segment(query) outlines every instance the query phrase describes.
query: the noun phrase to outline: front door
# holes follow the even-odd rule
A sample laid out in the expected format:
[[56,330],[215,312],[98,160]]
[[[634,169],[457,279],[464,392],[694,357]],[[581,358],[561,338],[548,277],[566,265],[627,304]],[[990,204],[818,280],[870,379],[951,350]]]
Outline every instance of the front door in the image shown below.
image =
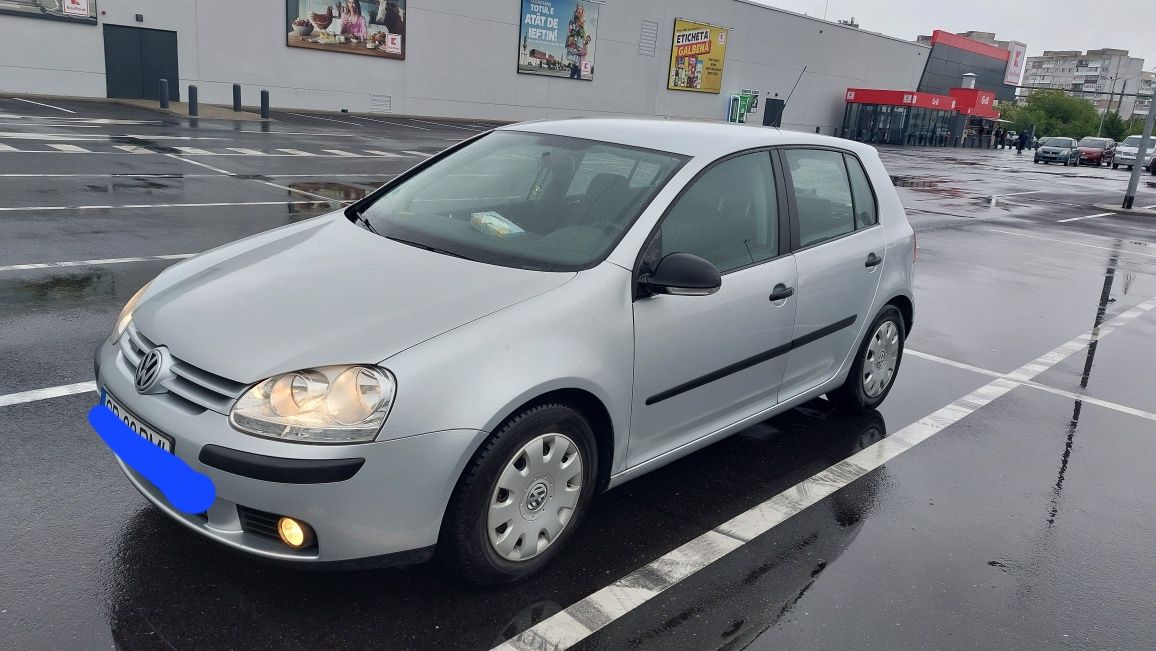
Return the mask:
[[695,254],[713,263],[723,275],[721,289],[709,296],[656,295],[634,301],[635,341],[635,376],[628,465],[636,465],[693,441],[776,403],[794,325],[795,297],[769,300],[778,285],[781,291],[795,286],[795,262],[780,239],[780,208],[770,154],[766,150],[726,159],[701,174],[668,211],[642,262],[642,271],[651,270],[662,257],[676,252]]
[[869,313],[878,287],[886,248],[883,228],[878,224],[876,202],[860,163],[854,156],[831,150],[807,149],[787,149],[782,151],[796,217],[796,258],[799,278],[793,348],[788,357],[780,397],[784,401],[821,385],[833,377],[856,348],[863,329],[876,315]]
[[166,79],[168,83],[170,100],[179,101],[179,77],[176,32],[105,24],[104,29],[105,63],[107,96],[111,98],[159,100],[159,79]]

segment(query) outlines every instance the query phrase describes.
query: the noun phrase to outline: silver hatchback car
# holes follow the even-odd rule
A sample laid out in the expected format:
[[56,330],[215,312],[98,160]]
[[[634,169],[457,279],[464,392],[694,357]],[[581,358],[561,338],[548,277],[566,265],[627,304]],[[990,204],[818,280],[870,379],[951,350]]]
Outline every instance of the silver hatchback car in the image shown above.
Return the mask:
[[651,120],[588,119],[516,124],[482,134],[429,159],[349,208],[238,241],[170,267],[133,297],[95,359],[101,400],[144,436],[212,479],[217,496],[206,513],[182,513],[136,470],[120,462],[131,483],[161,510],[197,533],[258,556],[303,565],[417,562],[434,554],[479,584],[505,584],[528,576],[561,552],[597,494],[822,394],[852,409],[873,409],[891,390],[913,319],[914,233],[875,149],[847,140],[746,126]]

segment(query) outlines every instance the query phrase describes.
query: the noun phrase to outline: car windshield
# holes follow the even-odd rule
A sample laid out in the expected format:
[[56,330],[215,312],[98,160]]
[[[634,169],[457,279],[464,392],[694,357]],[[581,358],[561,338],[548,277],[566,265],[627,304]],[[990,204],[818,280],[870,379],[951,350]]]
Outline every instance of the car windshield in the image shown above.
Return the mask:
[[1138,135],[1131,135],[1126,138],[1120,145],[1124,147],[1138,148],[1141,142],[1142,136]]
[[1079,147],[1105,149],[1109,143],[1106,139],[1098,138],[1084,138],[1079,141]]
[[524,132],[496,131],[441,159],[393,187],[361,211],[367,226],[379,235],[433,251],[492,264],[547,271],[573,271],[591,267],[606,256],[654,196],[685,161],[683,156],[592,140]]
[[1053,137],[1045,140],[1045,145],[1050,147],[1069,148],[1075,146],[1075,142],[1072,138],[1057,137]]

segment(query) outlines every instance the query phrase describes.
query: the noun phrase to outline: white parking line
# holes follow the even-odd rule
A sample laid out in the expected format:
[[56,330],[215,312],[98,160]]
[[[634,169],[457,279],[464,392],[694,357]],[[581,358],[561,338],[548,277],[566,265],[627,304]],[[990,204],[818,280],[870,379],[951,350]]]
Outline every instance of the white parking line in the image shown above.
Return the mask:
[[72,114],[77,113],[75,111],[52,105],[34,101],[16,97],[15,96],[15,100],[27,103],[41,106],[53,109]]
[[401,155],[396,153],[387,152],[378,150],[366,150],[368,153],[383,157],[401,157]]
[[342,150],[327,149],[321,151],[339,156],[348,157],[356,157],[360,155],[358,154]]
[[1083,220],[1096,218],[1116,215],[1117,213],[1112,212],[1106,212],[1087,216],[1063,219],[1056,222],[1059,223],[1064,223]]
[[365,126],[360,124],[343,120],[339,120],[331,118],[303,114],[290,112],[286,112],[287,114],[301,117],[338,123],[356,126]]
[[346,203],[341,200],[313,193],[287,186],[281,185],[268,181],[258,181],[265,185],[314,198],[327,202]]
[[49,263],[35,263],[0,266],[0,272],[11,271],[68,267],[91,266],[143,262],[175,260],[186,259],[197,254],[172,254],[153,256],[122,258],[55,262]]
[[427,127],[424,127],[396,122],[389,121],[373,118],[369,118],[361,116],[350,116],[356,119],[385,124],[423,130],[431,130]]
[[997,229],[988,229],[989,231],[994,232],[1028,238],[1048,241],[1082,247],[1119,252],[1120,254],[1135,255],[1156,258],[1156,254],[1143,253],[1124,249],[1117,249],[1110,247],[1100,246],[1057,239],[1044,237]]
[[403,150],[402,153],[404,153],[422,157],[429,157],[433,156],[433,154],[412,150]]
[[21,150],[19,150],[12,146],[0,143],[0,152],[17,152]]
[[316,203],[315,201],[285,201],[226,202],[194,203],[144,204],[112,205],[55,206],[0,207],[0,212],[28,212],[109,210],[132,209],[179,208],[233,207],[240,206],[287,205],[310,205]]
[[68,144],[48,144],[47,146],[57,150],[65,152],[86,153],[91,153],[91,151],[85,148],[79,146]]
[[1008,375],[1011,379],[1001,377],[914,423],[820,472],[722,524],[548,618],[495,648],[505,650],[546,649],[558,650],[567,649],[688,577],[922,442],[983,407],[1085,347],[1093,340],[1102,337],[1156,306],[1155,297],[1060,346]]
[[477,132],[485,129],[480,129],[455,125],[441,123],[437,122],[422,120],[414,118],[413,121],[427,124],[449,128],[471,131],[472,132]]
[[289,149],[281,148],[276,150],[278,151],[295,156],[313,156],[316,154],[295,149]]
[[0,407],[8,406],[89,392],[96,392],[95,382],[83,382],[74,384],[39,389],[4,395],[0,395]]
[[178,156],[174,154],[164,154],[172,159],[214,171],[226,176],[233,176],[233,173],[222,169],[211,166],[207,164]]
[[194,147],[182,146],[172,147],[186,155],[213,155],[212,153],[206,150]]
[[[1071,399],[1096,405],[1131,415],[1156,421],[1156,413],[1149,412],[1089,396],[1030,381],[1024,381],[1019,384]],[[907,349],[904,353],[927,360],[995,378],[1010,378],[1010,376],[994,371],[974,366],[911,349]]]
[[128,153],[137,154],[146,154],[153,153],[152,150],[136,145],[114,145],[115,148]]
[[246,155],[255,156],[265,156],[269,155],[264,152],[256,150],[243,148],[231,148],[226,148],[230,151]]

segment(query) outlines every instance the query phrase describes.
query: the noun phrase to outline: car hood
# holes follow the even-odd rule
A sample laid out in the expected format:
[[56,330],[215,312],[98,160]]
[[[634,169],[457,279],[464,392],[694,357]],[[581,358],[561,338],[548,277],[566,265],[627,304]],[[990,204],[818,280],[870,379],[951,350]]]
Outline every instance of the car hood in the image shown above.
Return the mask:
[[457,327],[563,285],[576,274],[531,271],[472,262],[391,241],[360,228],[339,213],[292,225],[230,244],[175,265],[156,279],[134,312],[133,321],[144,336],[168,348],[176,358],[235,381],[254,382],[281,372],[331,364],[379,362],[405,349]]
[[1039,148],[1041,153],[1061,153],[1065,152],[1070,151],[1071,148],[1065,147],[1054,147],[1047,146]]

